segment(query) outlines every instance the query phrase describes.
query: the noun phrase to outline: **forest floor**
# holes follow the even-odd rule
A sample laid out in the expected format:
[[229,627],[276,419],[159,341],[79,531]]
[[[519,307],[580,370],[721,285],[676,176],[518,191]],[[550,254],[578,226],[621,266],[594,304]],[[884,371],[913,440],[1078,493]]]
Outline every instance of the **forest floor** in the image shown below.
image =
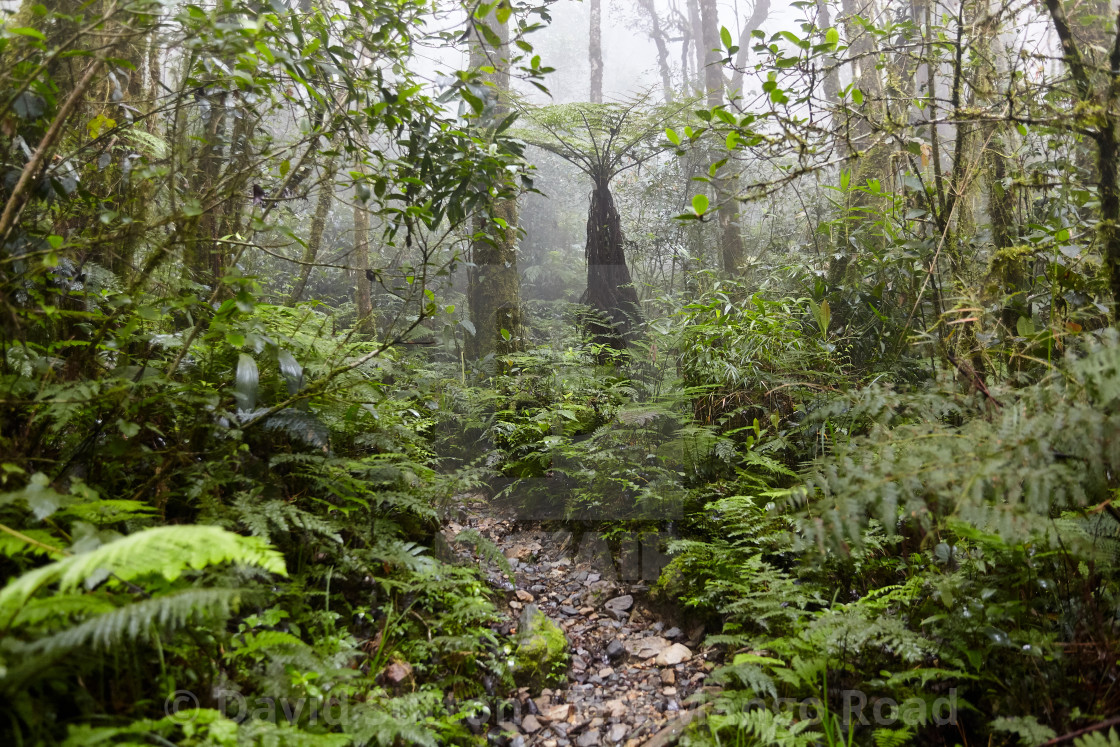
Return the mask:
[[[436,544],[446,556],[482,566],[492,587],[506,598],[498,607],[508,614],[498,633],[513,634],[528,605],[535,605],[565,632],[571,657],[564,684],[536,692],[522,686],[490,717],[489,728],[502,734],[498,743],[521,747],[544,747],[610,745],[659,747],[670,743],[699,711],[686,699],[703,688],[713,666],[699,646],[705,631],[701,625],[690,626],[673,610],[665,610],[649,600],[647,583],[619,579],[638,575],[627,571],[627,560],[617,563],[602,535],[590,530],[577,539],[569,530],[549,531],[538,522],[517,522],[503,516],[483,496],[458,496]],[[459,534],[472,530],[494,544],[509,561],[515,577],[513,585],[496,564],[487,561],[472,549],[472,543],[457,541]]]

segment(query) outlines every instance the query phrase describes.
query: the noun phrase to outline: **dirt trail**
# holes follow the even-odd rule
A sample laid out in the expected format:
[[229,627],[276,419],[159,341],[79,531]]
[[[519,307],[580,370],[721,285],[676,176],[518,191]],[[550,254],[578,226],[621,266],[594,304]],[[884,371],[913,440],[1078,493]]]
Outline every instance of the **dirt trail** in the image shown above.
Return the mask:
[[[534,604],[565,631],[572,659],[564,686],[535,693],[523,688],[513,695],[516,704],[490,720],[492,743],[526,747],[621,745],[628,747],[669,743],[669,738],[694,712],[685,699],[703,688],[711,665],[699,649],[703,628],[683,630],[660,618],[644,601],[648,587],[642,582],[622,582],[605,541],[590,532],[577,545],[569,531],[545,532],[538,524],[518,523],[488,515],[489,504],[476,497],[458,496],[442,532],[441,551],[463,561],[483,564],[492,585],[505,593],[509,621],[502,632],[515,628],[525,605]],[[457,536],[472,529],[498,547],[514,569],[514,585],[496,568],[474,554]]]

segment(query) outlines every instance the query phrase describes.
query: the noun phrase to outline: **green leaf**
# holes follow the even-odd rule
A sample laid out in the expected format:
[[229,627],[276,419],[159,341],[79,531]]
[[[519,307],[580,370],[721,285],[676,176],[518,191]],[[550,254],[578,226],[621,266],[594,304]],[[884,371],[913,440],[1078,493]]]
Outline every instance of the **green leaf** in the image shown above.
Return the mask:
[[679,135],[671,128],[665,128],[665,134],[668,140],[674,145],[679,146],[681,142]]
[[240,410],[251,410],[255,406],[259,383],[259,372],[256,363],[252,357],[245,353],[240,353],[236,372],[234,392]]
[[825,43],[835,46],[839,43],[839,34],[837,29],[833,27],[828,29],[825,34]]
[[863,94],[861,90],[853,87],[851,90],[850,94],[853,102],[858,106],[863,104],[864,98]]
[[709,205],[709,200],[707,196],[702,194],[698,194],[693,197],[691,202],[693,211],[697,216],[702,216],[707,212]]
[[495,18],[500,25],[505,25],[511,16],[512,10],[511,5],[504,0],[499,3],[495,10]]
[[45,42],[47,41],[47,37],[37,29],[29,27],[14,27],[6,29],[6,32],[32,38]]
[[722,43],[725,48],[729,48],[733,46],[733,41],[730,31],[725,27],[721,27],[720,31],[720,35]]

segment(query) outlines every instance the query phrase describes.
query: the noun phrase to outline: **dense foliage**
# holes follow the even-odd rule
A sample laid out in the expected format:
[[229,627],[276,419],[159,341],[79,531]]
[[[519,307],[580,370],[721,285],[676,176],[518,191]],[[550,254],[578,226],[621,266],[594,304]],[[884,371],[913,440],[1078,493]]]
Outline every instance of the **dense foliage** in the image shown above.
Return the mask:
[[[620,538],[670,534],[672,559],[650,596],[707,625],[713,675],[681,744],[1113,744],[1120,707],[1120,342],[1112,321],[1120,294],[1120,32],[1110,3],[1011,7],[972,2],[913,3],[881,17],[862,4],[794,3],[790,28],[764,32],[753,19],[738,45],[704,1],[678,90],[661,54],[666,100],[532,107],[510,85],[542,87],[549,71],[526,36],[550,21],[547,4],[495,2],[451,7],[415,0],[171,3],[149,0],[68,1],[0,9],[0,690],[4,744],[486,744],[472,717],[514,688],[519,659],[484,559],[505,565],[499,549],[475,538],[479,568],[449,563],[436,538],[453,496],[478,492],[516,517]],[[487,247],[501,250],[505,297],[481,298],[479,272]],[[517,201],[532,206],[517,248]],[[1060,40],[1053,50],[1030,31],[1041,24]]]

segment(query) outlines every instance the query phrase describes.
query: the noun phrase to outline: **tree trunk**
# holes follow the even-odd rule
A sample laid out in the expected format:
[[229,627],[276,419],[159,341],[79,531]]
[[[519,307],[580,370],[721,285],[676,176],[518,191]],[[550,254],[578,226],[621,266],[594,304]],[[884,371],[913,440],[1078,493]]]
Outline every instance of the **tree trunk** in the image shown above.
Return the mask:
[[633,332],[642,319],[639,300],[626,263],[620,219],[609,186],[609,178],[600,176],[595,179],[588,216],[586,252],[587,266],[587,288],[581,300],[598,312],[599,317],[588,324],[597,342],[621,350],[633,336]]
[[[839,66],[836,57],[830,54],[825,56],[826,63],[829,67],[825,71],[823,82],[824,93],[827,104],[832,107],[838,107],[840,103],[840,89]],[[815,0],[818,11],[818,25],[823,36],[833,25],[828,4],[825,0]],[[741,80],[742,74],[738,55],[742,54],[743,42],[741,38],[740,47],[740,53],[737,53],[736,63],[736,72],[737,80]],[[769,0],[758,0],[756,11],[762,2],[766,3],[768,13]],[[765,16],[759,21],[759,25],[765,21]],[[750,21],[754,22],[754,14]]]
[[368,276],[370,268],[369,261],[370,216],[365,207],[355,200],[354,207],[354,252],[351,262],[356,312],[355,325],[360,332],[367,334],[373,333],[376,329],[374,325],[371,292],[371,282]]
[[[771,0],[755,0],[754,10],[741,31],[734,63],[734,70],[730,87],[732,96],[741,95],[742,91],[745,68],[752,42],[752,34],[767,20],[771,7]],[[827,6],[825,6],[824,17],[827,20]],[[818,0],[819,5],[824,5],[823,0]]]
[[314,264],[320,250],[326,222],[334,194],[333,176],[335,159],[330,158],[324,170],[324,178],[321,183],[315,212],[313,216],[309,231],[308,242],[301,259],[297,279],[287,301],[290,306],[300,302]]
[[[493,353],[506,354],[522,349],[524,335],[520,297],[520,280],[517,267],[517,240],[518,208],[516,199],[497,200],[491,207],[492,219],[485,212],[476,217],[470,252],[473,266],[468,269],[468,308],[475,333],[466,339],[466,354],[473,359],[482,359]],[[487,64],[487,56],[496,71],[487,78],[494,84],[496,95],[493,114],[489,120],[496,126],[508,112],[509,78],[508,60],[509,28],[491,15],[485,21],[497,35],[501,42],[497,49],[490,49],[481,35],[476,34],[471,50],[472,68]]]
[[648,35],[654,41],[658,54],[658,62],[663,91],[664,102],[670,102],[674,99],[670,67],[668,62],[669,52],[665,35],[655,4],[653,0],[639,0],[640,6],[649,18],[650,24]]
[[[590,0],[589,58],[590,80],[590,96],[589,100],[593,103],[603,103],[603,61],[601,41],[601,31],[602,21],[601,0]],[[508,30],[503,41],[508,44]]]
[[[744,257],[744,248],[738,220],[738,211],[730,180],[718,176],[712,183],[716,205],[720,235],[721,263],[724,270],[733,276],[740,273]],[[712,108],[724,104],[724,78],[721,62],[718,8],[716,0],[701,0],[700,6],[703,29],[702,37],[705,48],[704,80],[708,107]]]
[[699,0],[687,0],[689,30],[687,35],[693,44],[693,57],[695,68],[694,79],[692,83],[695,89],[699,90],[703,81],[705,52],[703,40],[703,28]]

